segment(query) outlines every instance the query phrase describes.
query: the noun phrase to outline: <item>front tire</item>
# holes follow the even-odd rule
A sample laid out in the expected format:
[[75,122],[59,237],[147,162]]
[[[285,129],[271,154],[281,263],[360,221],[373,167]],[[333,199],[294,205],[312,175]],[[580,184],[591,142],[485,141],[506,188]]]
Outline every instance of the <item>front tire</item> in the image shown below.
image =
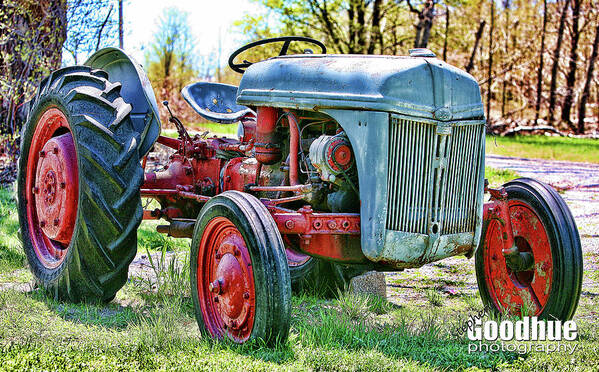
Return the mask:
[[476,253],[476,272],[480,295],[484,305],[497,313],[507,313],[536,316],[546,319],[568,320],[573,316],[577,306],[581,290],[583,266],[581,244],[575,222],[567,205],[555,190],[546,184],[527,178],[521,178],[504,184],[508,197],[509,212],[516,245],[520,251],[532,252],[534,259],[533,270],[514,272],[507,267],[502,252],[503,245],[498,220],[485,221],[482,234],[483,241]]
[[251,195],[236,191],[227,191],[209,200],[200,212],[194,231],[190,256],[191,290],[196,318],[201,332],[207,336],[220,339],[226,337],[238,343],[242,343],[255,339],[262,339],[268,344],[286,340],[290,326],[291,290],[289,271],[283,243],[276,224],[267,210],[260,201]]
[[134,130],[129,114],[131,107],[120,96],[120,83],[109,83],[106,72],[83,66],[75,66],[58,70],[42,82],[21,135],[21,156],[18,163],[17,191],[19,219],[23,246],[31,270],[37,282],[59,299],[74,301],[109,301],[126,282],[129,265],[137,251],[136,230],[143,217],[139,190],[144,178],[137,151],[138,133]]

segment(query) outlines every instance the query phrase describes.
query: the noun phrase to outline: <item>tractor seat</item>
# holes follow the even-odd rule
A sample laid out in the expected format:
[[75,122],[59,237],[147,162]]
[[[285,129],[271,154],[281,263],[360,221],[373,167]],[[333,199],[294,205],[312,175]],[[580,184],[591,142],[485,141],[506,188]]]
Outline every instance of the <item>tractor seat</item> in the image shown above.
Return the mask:
[[249,113],[254,113],[249,107],[236,104],[237,87],[232,85],[218,83],[202,82],[197,82],[184,87],[181,92],[184,98],[199,115],[208,120],[219,123],[228,124],[236,122]]

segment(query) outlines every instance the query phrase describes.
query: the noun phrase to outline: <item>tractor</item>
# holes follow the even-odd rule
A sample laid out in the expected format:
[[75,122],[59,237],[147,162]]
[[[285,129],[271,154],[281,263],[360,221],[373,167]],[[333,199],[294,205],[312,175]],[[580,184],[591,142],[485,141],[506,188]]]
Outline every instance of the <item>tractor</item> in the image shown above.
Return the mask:
[[[530,178],[518,178],[494,190],[484,178],[486,121],[478,83],[469,74],[440,60],[428,49],[412,49],[408,56],[330,55],[322,42],[306,37],[292,36],[260,40],[236,50],[228,60],[230,68],[242,74],[239,86],[199,81],[183,88],[182,97],[205,119],[221,124],[237,124],[237,138],[190,134],[172,112],[169,121],[177,128],[178,139],[162,135],[157,102],[143,67],[117,47],[99,50],[83,65],[57,69],[41,82],[22,131],[17,188],[19,221],[24,250],[37,283],[58,300],[110,302],[128,279],[128,267],[137,253],[137,230],[142,220],[165,220],[156,230],[171,236],[191,238],[190,259],[191,296],[201,334],[242,343],[259,338],[267,343],[285,340],[289,332],[292,290],[316,286],[333,293],[345,287],[349,279],[368,270],[399,271],[459,255],[474,258],[480,295],[485,306],[498,314],[523,314],[566,320],[573,316],[580,296],[582,277],[581,245],[575,222],[565,202],[552,187]],[[146,170],[147,155],[156,143],[173,150],[162,169]],[[279,55],[253,63],[240,56],[267,45]],[[156,200],[161,207],[144,210],[141,197]]]

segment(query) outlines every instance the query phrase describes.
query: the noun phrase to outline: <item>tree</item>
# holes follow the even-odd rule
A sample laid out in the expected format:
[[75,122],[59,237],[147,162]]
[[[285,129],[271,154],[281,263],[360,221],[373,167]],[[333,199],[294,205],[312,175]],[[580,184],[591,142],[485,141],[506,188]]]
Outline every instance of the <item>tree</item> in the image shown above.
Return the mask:
[[547,22],[547,0],[543,0],[543,23],[541,37],[541,42],[539,54],[539,66],[537,72],[537,94],[535,108],[535,115],[534,124],[538,126],[538,121],[540,112],[542,95],[543,75],[544,60],[545,46],[545,42]]
[[0,4],[0,76],[0,132],[14,134],[18,131],[26,115],[25,103],[31,96],[40,80],[52,70],[58,68],[61,62],[61,50],[66,37],[67,15],[67,5],[65,0],[58,1],[44,0],[3,0]]
[[[170,100],[173,107],[182,113],[190,111],[179,95],[180,90],[194,79],[197,73],[196,68],[196,54],[195,41],[189,25],[189,14],[176,8],[168,8],[158,22],[158,28],[149,48],[151,52],[146,55],[147,74],[150,79],[160,100]],[[161,109],[161,115],[164,123],[169,122],[166,110]],[[189,114],[183,114],[183,119],[188,119]]]
[[104,46],[113,45],[117,42],[118,24],[119,22],[117,12],[114,8],[119,6],[116,0],[67,0],[67,9],[68,31],[64,49],[69,53],[75,64],[81,63],[80,56],[86,57],[100,48]]
[[586,78],[585,83],[581,97],[579,110],[578,123],[578,127],[577,129],[578,133],[584,133],[585,129],[586,106],[590,93],[590,89],[592,82],[593,78],[594,68],[595,62],[597,58],[599,46],[599,24],[595,30],[595,35],[591,55],[589,59],[589,64]]
[[418,22],[414,26],[416,30],[416,34],[414,44],[414,48],[426,48],[428,44],[430,33],[433,23],[435,12],[435,1],[431,0],[426,0],[422,2],[420,10],[412,4],[413,0],[406,0],[407,3],[411,12],[417,14]]
[[487,95],[486,110],[489,121],[491,118],[491,111],[490,113],[491,106],[492,94],[493,72],[493,40],[494,36],[493,34],[494,30],[495,16],[495,4],[494,0],[490,0],[490,19],[489,42],[489,56],[488,69],[487,90]]
[[554,120],[554,116],[556,104],[556,98],[557,76],[559,66],[561,50],[567,12],[571,0],[564,0],[563,8],[560,14],[560,19],[557,34],[557,39],[553,55],[553,64],[551,72],[551,78],[549,100],[548,126],[553,125]]
[[568,124],[568,125],[573,131],[577,130],[570,118],[571,108],[573,104],[573,90],[576,79],[577,61],[577,51],[580,34],[579,23],[581,0],[573,0],[572,23],[572,38],[569,62],[569,70],[567,75],[565,96],[561,114],[562,121]]

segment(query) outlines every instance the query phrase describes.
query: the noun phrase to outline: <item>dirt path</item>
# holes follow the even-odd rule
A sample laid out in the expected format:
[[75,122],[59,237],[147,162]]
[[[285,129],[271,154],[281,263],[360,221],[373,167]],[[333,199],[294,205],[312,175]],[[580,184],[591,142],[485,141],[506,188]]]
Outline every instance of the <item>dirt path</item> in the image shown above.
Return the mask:
[[[599,294],[599,164],[594,164],[519,158],[494,155],[486,155],[486,165],[496,168],[515,170],[520,176],[538,179],[558,189],[570,208],[575,219],[581,236],[584,268],[583,291],[583,298],[595,299]],[[400,304],[408,301],[427,302],[426,288],[435,288],[444,294],[445,299],[467,295],[474,295],[477,290],[473,261],[461,257],[448,259],[432,264],[426,265],[419,269],[413,269],[400,273],[387,274],[388,295],[392,301]]]

